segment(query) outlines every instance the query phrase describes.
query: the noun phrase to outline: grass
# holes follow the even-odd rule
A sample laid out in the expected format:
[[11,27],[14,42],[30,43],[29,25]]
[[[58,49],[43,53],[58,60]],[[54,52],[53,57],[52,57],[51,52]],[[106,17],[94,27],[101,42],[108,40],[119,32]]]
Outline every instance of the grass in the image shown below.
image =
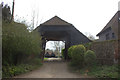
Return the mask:
[[75,72],[79,72],[79,73],[84,75],[85,74],[89,75],[87,76],[92,76],[96,78],[118,78],[118,65],[111,65],[113,66],[104,65],[100,66],[96,65],[96,66],[85,67],[81,69],[75,68],[74,66],[73,70],[77,71]]
[[44,58],[44,60],[47,60],[49,58]]

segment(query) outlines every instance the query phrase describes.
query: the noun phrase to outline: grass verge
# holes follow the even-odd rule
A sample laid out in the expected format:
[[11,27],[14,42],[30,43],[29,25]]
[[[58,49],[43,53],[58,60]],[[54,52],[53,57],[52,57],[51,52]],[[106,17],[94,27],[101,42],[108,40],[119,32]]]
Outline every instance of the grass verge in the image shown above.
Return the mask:
[[100,66],[96,65],[97,66],[93,66],[85,67],[81,69],[79,69],[75,67],[71,67],[72,69],[72,71],[74,71],[84,75],[92,76],[96,78],[118,78],[118,65],[111,65],[113,66],[104,65]]

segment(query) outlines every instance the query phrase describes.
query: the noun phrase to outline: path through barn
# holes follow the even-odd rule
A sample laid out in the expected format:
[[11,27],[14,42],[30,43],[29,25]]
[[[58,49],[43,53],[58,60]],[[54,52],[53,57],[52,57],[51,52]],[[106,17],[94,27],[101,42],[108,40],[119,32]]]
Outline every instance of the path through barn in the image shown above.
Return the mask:
[[79,73],[74,73],[69,70],[67,64],[67,62],[61,61],[46,61],[48,62],[44,62],[43,66],[38,69],[25,74],[20,75],[15,77],[16,78],[88,78],[88,76],[77,74]]

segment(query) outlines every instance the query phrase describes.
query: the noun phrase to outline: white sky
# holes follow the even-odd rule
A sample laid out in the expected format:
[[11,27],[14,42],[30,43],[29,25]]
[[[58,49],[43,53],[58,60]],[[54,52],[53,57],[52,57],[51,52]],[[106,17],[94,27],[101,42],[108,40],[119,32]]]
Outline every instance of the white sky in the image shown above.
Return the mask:
[[[42,23],[56,15],[63,19],[64,20],[74,25],[78,30],[84,34],[86,33],[86,32],[91,34],[97,38],[96,35],[96,34],[100,32],[103,27],[105,26],[118,10],[118,4],[119,0],[15,0],[15,13],[14,15],[16,19],[18,19],[22,20],[24,16],[25,21],[26,20],[30,23],[32,19],[32,12],[34,9],[37,14],[38,12],[38,24],[35,24],[38,25],[41,23]],[[13,0],[1,0],[11,6]],[[49,44],[49,49],[50,45],[48,42],[47,45]],[[18,17],[21,17],[21,19],[19,18]],[[17,18],[16,16],[17,15]]]

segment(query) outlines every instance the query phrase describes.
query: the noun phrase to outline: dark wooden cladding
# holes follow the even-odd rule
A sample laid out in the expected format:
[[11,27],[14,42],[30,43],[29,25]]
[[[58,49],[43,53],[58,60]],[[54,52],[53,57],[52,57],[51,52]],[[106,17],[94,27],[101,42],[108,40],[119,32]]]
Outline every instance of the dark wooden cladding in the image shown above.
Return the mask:
[[[65,41],[65,59],[66,59],[68,58],[67,53],[68,48],[73,45],[76,45],[85,43],[92,42],[84,35],[71,24],[67,22],[56,16],[51,19],[42,24],[35,29],[36,30],[39,32],[42,37],[43,46],[41,47],[45,47],[44,46],[46,43],[46,41]],[[44,53],[45,48],[42,49],[44,49],[43,51],[43,55]]]

